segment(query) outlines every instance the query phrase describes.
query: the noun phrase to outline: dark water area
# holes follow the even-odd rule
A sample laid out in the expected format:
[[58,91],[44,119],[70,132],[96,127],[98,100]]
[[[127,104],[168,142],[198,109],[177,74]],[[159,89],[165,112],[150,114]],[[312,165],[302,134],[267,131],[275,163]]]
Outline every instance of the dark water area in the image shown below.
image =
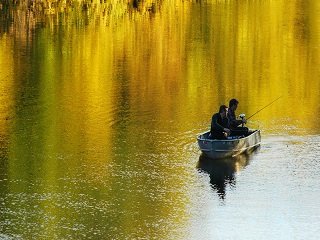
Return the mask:
[[[94,1],[33,3],[20,1],[15,4],[0,0],[0,239],[263,239],[316,239],[320,228],[320,181],[319,177],[320,127],[319,107],[320,93],[319,65],[320,23],[318,1],[296,2],[298,1],[231,1],[137,1],[126,3],[115,1],[103,3]],[[228,159],[213,161],[201,155],[196,140],[197,135],[209,129],[211,117],[221,104],[227,104],[231,98],[237,98],[240,102],[237,112],[250,116],[279,97],[279,99],[249,120],[247,127],[261,130],[262,138],[261,146],[253,152]]]
[[218,194],[221,199],[224,200],[226,195],[226,191],[228,186],[235,187],[236,183],[236,173],[240,171],[244,168],[249,164],[252,157],[253,152],[259,152],[260,146],[255,149],[249,152],[244,153],[235,157],[226,158],[214,160],[210,158],[203,154],[200,155],[197,167],[199,168],[199,172],[207,173],[210,178],[210,183],[212,187]]

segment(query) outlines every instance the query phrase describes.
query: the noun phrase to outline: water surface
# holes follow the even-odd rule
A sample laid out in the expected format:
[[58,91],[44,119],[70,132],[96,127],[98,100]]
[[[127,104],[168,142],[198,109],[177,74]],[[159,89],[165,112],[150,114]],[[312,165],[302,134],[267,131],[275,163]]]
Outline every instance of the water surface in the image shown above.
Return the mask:
[[[284,1],[203,1],[135,1],[129,4],[120,2],[66,3],[47,5],[21,3],[15,6],[1,2],[0,15],[0,187],[0,238],[7,239],[279,239],[317,239],[320,223],[319,141],[320,137],[319,101],[320,25],[318,1]],[[214,162],[201,156],[195,136],[209,128],[211,115],[235,96],[240,102],[237,112],[251,115],[281,96],[279,100],[250,119],[248,127],[262,129],[262,145],[254,153]]]

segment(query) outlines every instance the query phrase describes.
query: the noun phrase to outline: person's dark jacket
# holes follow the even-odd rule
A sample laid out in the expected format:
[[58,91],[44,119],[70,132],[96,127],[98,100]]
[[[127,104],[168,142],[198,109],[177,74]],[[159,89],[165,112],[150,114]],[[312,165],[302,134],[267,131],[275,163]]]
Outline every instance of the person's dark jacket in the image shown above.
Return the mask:
[[224,139],[225,137],[223,133],[224,132],[224,128],[228,128],[229,123],[227,118],[222,118],[220,114],[221,113],[216,113],[212,116],[211,127],[211,131],[210,129],[211,137],[214,139]]
[[230,109],[232,108],[229,108],[229,110],[227,114],[227,117],[229,121],[229,126],[231,129],[235,129],[236,128],[241,124],[242,124],[242,120],[237,120],[235,114],[235,112]]

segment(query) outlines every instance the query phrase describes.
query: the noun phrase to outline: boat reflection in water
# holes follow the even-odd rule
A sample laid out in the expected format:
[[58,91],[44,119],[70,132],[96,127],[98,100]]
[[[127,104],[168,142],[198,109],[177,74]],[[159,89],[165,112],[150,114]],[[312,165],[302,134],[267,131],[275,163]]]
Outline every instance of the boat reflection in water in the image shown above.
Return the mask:
[[[210,183],[212,187],[219,195],[220,199],[224,200],[226,193],[226,188],[228,185],[235,188],[236,180],[236,173],[240,171],[246,167],[249,163],[252,156],[251,152],[249,153],[244,153],[232,158],[233,157],[227,158],[214,160],[209,158],[205,155],[201,153],[197,166],[198,170],[202,172],[208,173],[210,178]],[[254,151],[260,147],[253,149]]]

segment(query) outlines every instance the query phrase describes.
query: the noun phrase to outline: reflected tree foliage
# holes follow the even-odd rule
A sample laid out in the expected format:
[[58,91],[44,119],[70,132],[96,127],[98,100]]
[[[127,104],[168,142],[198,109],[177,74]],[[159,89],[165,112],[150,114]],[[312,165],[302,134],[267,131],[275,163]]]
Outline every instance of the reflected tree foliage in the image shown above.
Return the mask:
[[[207,127],[213,110],[221,103],[226,103],[232,97],[238,98],[241,104],[237,113],[252,114],[280,95],[284,96],[279,102],[259,114],[262,128],[277,134],[288,122],[296,127],[291,130],[309,127],[308,134],[319,133],[319,119],[313,115],[319,104],[319,34],[318,10],[320,6],[316,1],[307,1],[303,4],[283,4],[284,1],[238,1],[154,0],[26,1],[0,0],[0,101],[0,147],[2,178],[11,179],[12,186],[4,184],[0,189],[8,195],[7,202],[16,204],[7,208],[30,218],[23,221],[12,221],[11,211],[0,222],[14,222],[8,229],[29,239],[28,232],[44,233],[54,239],[61,239],[73,231],[73,223],[79,219],[84,228],[77,232],[94,236],[92,231],[97,225],[109,233],[121,232],[125,238],[138,238],[137,229],[150,233],[150,238],[175,239],[173,231],[186,216],[188,192],[189,165],[185,165],[185,159],[191,152],[189,148],[182,148],[182,143]],[[229,187],[236,187],[237,173],[249,163],[251,157],[244,155],[234,159],[215,161],[200,158],[198,170],[209,174],[212,187],[223,200]],[[26,196],[25,204],[20,203],[19,193],[27,190],[44,194]],[[42,204],[42,196],[54,192],[36,211],[27,204]],[[39,226],[47,216],[54,216],[41,230]],[[55,222],[65,215],[65,208],[70,210],[63,222]],[[60,238],[56,237],[57,229],[61,229]],[[182,136],[176,143],[175,136]],[[77,240],[81,235],[72,235]]]
[[5,33],[17,35],[28,35],[38,27],[43,26],[52,26],[60,23],[77,25],[81,28],[89,24],[96,24],[105,25],[116,24],[124,18],[130,18],[142,16],[150,16],[150,17],[160,11],[163,0],[131,0],[127,1],[115,0],[111,1],[105,0],[48,0],[44,1],[40,0],[11,1],[7,0],[0,0],[0,36]]

